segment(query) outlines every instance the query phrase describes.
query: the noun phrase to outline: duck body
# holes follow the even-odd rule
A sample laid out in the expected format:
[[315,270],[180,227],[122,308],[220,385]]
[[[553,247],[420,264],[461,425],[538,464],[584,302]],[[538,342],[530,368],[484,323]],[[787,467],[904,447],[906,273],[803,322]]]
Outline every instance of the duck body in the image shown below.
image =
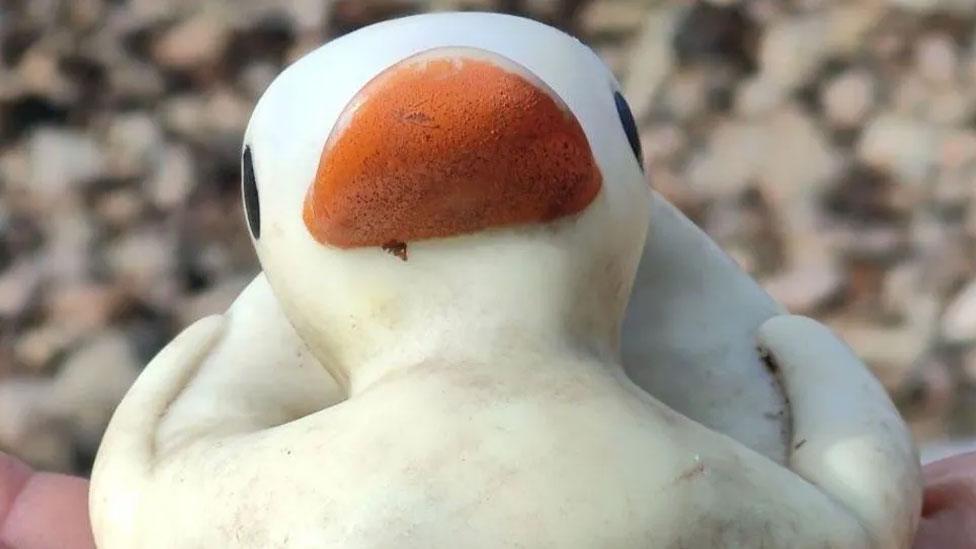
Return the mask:
[[116,411],[95,461],[90,502],[93,531],[102,548],[435,547],[616,548],[781,547],[908,548],[919,517],[920,487],[917,454],[905,427],[880,385],[841,341],[814,320],[788,316],[700,231],[645,184],[634,122],[611,74],[588,47],[553,29],[523,18],[471,13],[416,16],[376,25],[337,39],[290,67],[273,83],[254,111],[242,154],[246,214],[263,271],[225,314],[202,319],[185,330],[148,365]]
[[870,547],[865,530],[839,506],[804,481],[739,444],[676,413],[631,384],[616,364],[578,358],[578,354],[549,351],[514,362],[509,354],[487,362],[435,361],[414,365],[339,404],[272,428],[233,434],[208,435],[165,449],[150,474],[153,489],[142,495],[134,520],[142,547],[666,547]]

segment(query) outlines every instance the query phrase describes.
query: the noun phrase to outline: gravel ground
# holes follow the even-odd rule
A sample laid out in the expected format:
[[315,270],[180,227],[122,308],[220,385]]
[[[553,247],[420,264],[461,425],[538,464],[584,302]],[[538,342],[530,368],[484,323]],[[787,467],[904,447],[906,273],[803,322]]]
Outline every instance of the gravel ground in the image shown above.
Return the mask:
[[427,10],[478,9],[524,13],[570,30],[595,47],[619,75],[639,121],[651,183],[685,211],[792,310],[820,318],[838,330],[882,378],[922,442],[976,434],[976,92],[976,4],[971,0],[757,0],[749,2],[633,1],[354,1],[285,0],[6,0],[0,7],[0,447],[41,467],[86,474],[110,412],[144,363],[183,327],[198,317],[223,310],[258,269],[240,209],[238,154],[242,134],[253,103],[282,66],[328,39],[384,18]]

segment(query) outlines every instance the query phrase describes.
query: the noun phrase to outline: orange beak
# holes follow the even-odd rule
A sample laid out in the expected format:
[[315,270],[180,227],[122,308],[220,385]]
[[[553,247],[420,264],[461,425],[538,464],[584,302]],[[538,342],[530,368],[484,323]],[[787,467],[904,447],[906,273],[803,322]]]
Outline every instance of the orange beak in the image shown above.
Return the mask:
[[303,215],[306,226],[317,241],[344,248],[400,245],[410,241],[472,233],[483,229],[544,222],[580,212],[595,199],[603,182],[582,127],[556,94],[508,60],[477,50],[430,50],[394,65],[370,81],[348,105],[323,150],[314,183],[306,196]]

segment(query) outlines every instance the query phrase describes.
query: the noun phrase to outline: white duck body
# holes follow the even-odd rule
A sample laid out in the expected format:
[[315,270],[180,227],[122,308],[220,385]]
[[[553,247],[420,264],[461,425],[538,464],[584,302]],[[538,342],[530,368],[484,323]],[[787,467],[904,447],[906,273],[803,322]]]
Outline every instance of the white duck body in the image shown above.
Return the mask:
[[[193,324],[152,361],[118,408],[100,449],[92,479],[91,512],[96,541],[103,549],[143,547],[908,547],[919,510],[919,466],[907,431],[881,388],[845,346],[812,320],[776,315],[777,307],[685,220],[646,187],[613,105],[614,80],[589,49],[563,34],[532,21],[488,14],[439,14],[407,18],[370,27],[333,41],[292,66],[274,82],[257,107],[244,142],[252,152],[261,216],[256,246],[264,271],[226,314]],[[356,124],[346,117],[369,102],[360,91],[380,73],[434,49],[462,65],[474,59],[496,63],[559,100],[582,128],[603,181],[599,191],[581,211],[552,220],[407,242],[407,262],[374,246],[336,246],[314,239],[302,213],[321,158]],[[662,330],[625,348],[630,373],[649,390],[633,385],[621,365],[617,340],[651,213],[643,275],[662,284],[660,290],[636,293],[633,330]],[[702,276],[704,295],[732,294],[715,306],[680,288],[681,269],[720,268],[735,280],[726,287],[720,276]],[[661,375],[707,378],[707,371],[734,372],[728,383],[702,386],[719,397],[700,399],[691,383],[653,385]],[[686,332],[669,333],[669,315],[704,329],[700,341],[712,350],[731,343],[735,354],[700,353]],[[784,393],[753,354],[756,344],[772,355]],[[784,394],[793,420],[769,421],[763,414],[784,409]],[[683,254],[673,270],[655,271],[677,249]],[[743,389],[742,402],[722,393],[730,386]]]

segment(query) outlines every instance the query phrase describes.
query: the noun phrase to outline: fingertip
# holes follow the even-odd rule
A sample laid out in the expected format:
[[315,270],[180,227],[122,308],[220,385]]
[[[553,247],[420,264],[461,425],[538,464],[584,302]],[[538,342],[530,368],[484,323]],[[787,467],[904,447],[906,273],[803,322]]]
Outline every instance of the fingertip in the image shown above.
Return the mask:
[[10,508],[6,523],[0,530],[0,542],[19,549],[45,549],[50,548],[95,549],[88,514],[88,482],[84,479],[53,473],[39,473],[30,477]]
[[[0,532],[1,532],[15,500],[26,484],[32,473],[31,468],[19,460],[5,453],[0,452]],[[0,545],[0,549],[6,549],[4,546]]]

